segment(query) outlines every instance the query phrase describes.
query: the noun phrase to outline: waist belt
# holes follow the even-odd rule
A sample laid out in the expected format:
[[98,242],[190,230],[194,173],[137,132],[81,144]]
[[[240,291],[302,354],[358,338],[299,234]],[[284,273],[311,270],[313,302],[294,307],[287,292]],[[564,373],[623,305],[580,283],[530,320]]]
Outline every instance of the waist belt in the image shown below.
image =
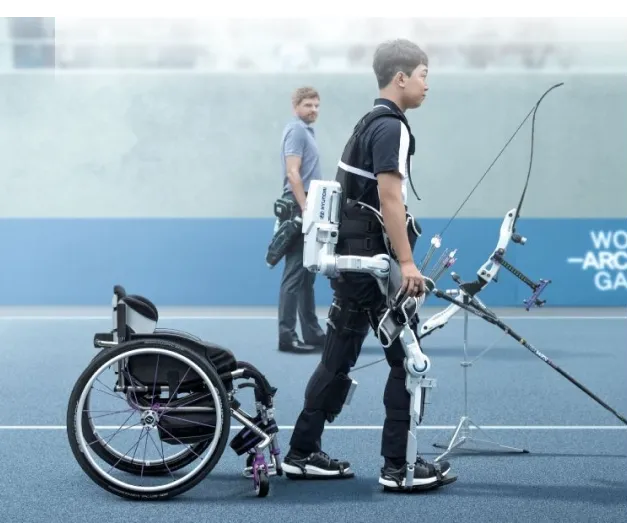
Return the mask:
[[337,248],[337,252],[341,254],[364,255],[372,255],[376,253],[386,252],[386,246],[383,235],[383,229],[377,217],[368,210],[365,210],[350,204],[355,202],[346,201],[349,205],[344,209],[339,229],[339,235]]
[[372,220],[349,217],[351,218],[343,217],[342,221],[339,228],[339,234],[341,238],[352,238],[368,236],[379,236],[382,232],[382,228],[377,219]]
[[365,254],[373,252],[386,252],[386,245],[383,237],[375,237],[351,238],[346,238],[339,240],[338,245],[344,254],[348,249],[348,253],[353,254],[359,254],[363,253]]
[[347,205],[343,211],[339,228],[339,233],[341,238],[363,238],[365,235],[374,237],[382,235],[382,227],[377,217],[371,212],[358,207],[353,200],[347,200]]

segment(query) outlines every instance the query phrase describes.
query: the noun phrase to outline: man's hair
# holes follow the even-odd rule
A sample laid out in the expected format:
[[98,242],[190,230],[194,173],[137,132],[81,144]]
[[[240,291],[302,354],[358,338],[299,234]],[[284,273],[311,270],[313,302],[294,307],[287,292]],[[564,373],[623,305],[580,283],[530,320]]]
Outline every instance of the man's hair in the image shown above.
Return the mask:
[[376,49],[373,60],[373,69],[380,89],[386,87],[391,81],[396,73],[400,71],[410,76],[415,69],[420,65],[428,66],[428,59],[427,55],[419,46],[408,40],[404,39],[398,39],[381,43]]
[[297,88],[294,92],[292,96],[292,102],[294,106],[299,105],[304,99],[311,98],[315,98],[319,99],[320,98],[319,94],[315,88],[308,86]]

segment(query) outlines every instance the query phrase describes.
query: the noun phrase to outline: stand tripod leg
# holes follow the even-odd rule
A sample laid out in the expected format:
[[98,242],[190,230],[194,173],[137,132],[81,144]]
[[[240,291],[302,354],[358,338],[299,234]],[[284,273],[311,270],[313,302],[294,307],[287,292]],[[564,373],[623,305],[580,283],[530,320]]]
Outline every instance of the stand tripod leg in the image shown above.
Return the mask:
[[[473,451],[484,452],[504,452],[529,453],[528,449],[523,449],[498,443],[491,438],[476,424],[467,417],[462,417],[452,436],[451,440],[447,445],[433,444],[434,447],[447,449],[444,453],[435,458],[436,463],[441,460],[458,448],[464,451],[475,452]],[[469,442],[481,444],[485,445],[485,448],[478,447],[472,448],[465,448],[464,445]],[[471,428],[473,427],[483,435],[483,439],[471,436]]]
[[[463,348],[464,354],[464,358],[461,364],[463,368],[464,388],[464,413],[459,422],[448,444],[433,444],[434,447],[447,449],[444,453],[435,458],[435,462],[440,461],[456,449],[461,448],[462,450],[483,452],[488,451],[526,453],[530,451],[501,444],[493,440],[476,424],[471,420],[468,414],[468,402],[467,369],[473,364],[468,359],[467,351],[468,333],[468,313],[465,309],[464,314],[464,343]],[[484,444],[487,448],[462,448],[468,442]],[[472,426],[483,435],[483,438],[472,437],[471,432]]]

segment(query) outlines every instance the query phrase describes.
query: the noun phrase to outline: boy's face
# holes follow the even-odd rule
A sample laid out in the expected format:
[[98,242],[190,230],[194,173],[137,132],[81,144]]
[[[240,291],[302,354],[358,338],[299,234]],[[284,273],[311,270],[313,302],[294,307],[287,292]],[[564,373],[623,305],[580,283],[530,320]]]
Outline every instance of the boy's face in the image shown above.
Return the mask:
[[416,67],[410,76],[402,75],[403,79],[402,84],[404,104],[408,108],[417,108],[422,104],[426,97],[426,93],[428,89],[427,81],[428,71],[428,67],[422,64]]

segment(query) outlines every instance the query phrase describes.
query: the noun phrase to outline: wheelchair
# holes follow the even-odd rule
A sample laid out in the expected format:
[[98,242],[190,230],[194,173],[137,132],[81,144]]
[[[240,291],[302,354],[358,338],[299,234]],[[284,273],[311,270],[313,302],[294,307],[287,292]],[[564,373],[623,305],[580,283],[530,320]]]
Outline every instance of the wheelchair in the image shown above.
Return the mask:
[[[231,351],[182,331],[158,328],[158,310],[151,301],[139,295],[128,295],[122,286],[116,285],[113,290],[112,307],[113,328],[111,332],[94,334],[94,347],[100,349],[76,381],[69,399],[67,413],[67,435],[74,457],[82,469],[94,482],[107,491],[126,499],[147,500],[171,499],[198,485],[215,467],[228,444],[238,456],[246,455],[242,476],[252,479],[257,497],[265,497],[269,491],[269,476],[282,475],[273,400],[277,390],[258,369],[249,363],[237,360]],[[245,413],[237,396],[243,388],[253,389],[255,414]],[[242,428],[230,441],[231,417],[241,423]],[[120,406],[109,407],[117,400]]]

